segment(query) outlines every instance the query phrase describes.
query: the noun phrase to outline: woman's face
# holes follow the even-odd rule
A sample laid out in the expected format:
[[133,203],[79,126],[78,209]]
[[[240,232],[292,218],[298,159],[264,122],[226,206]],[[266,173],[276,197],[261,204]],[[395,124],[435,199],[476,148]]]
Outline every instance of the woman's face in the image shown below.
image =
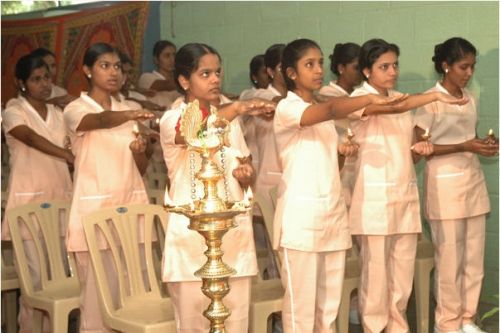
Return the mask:
[[271,80],[268,74],[265,66],[263,64],[263,66],[259,68],[258,72],[256,74],[252,75],[252,79],[255,83],[256,80],[256,84],[257,88],[261,88],[263,89],[267,88]]
[[129,63],[126,63],[122,64],[122,74],[123,80],[122,78],[123,88],[124,88],[128,90],[130,88],[131,84],[134,80],[134,73],[132,65]]
[[323,78],[324,74],[323,63],[324,62],[323,55],[320,49],[312,47],[307,50],[301,58],[297,61],[296,76],[290,75],[288,76],[294,81],[296,86],[296,90],[312,91],[320,89],[323,83]]
[[[445,69],[445,73],[444,80],[450,83],[455,86],[462,88],[466,87],[473,75],[475,70],[476,58],[474,54],[470,53],[454,63],[450,65],[445,63],[443,67]],[[449,71],[446,74],[446,69]]]
[[48,65],[51,78],[55,78],[56,76],[57,69],[56,65],[56,61],[55,57],[49,54],[44,57],[43,58],[44,62]]
[[341,64],[338,69],[340,74],[339,79],[342,77],[351,87],[354,87],[360,84],[362,80],[362,76],[359,70],[358,62],[358,58],[355,58],[354,60],[349,63],[345,64]]
[[193,71],[188,79],[181,75],[179,78],[179,82],[186,92],[188,101],[193,101],[197,98],[202,105],[207,105],[212,101],[218,100],[221,92],[222,70],[219,58],[216,54],[205,54],[200,58],[197,69]]
[[24,94],[28,97],[38,100],[43,101],[47,100],[50,96],[52,87],[50,74],[47,68],[45,66],[33,70],[31,74],[28,79],[24,82],[19,82],[21,86],[25,88]]
[[93,66],[89,68],[85,65],[84,70],[86,75],[91,74],[91,79],[92,87],[101,89],[111,93],[117,91],[121,88],[123,77],[121,69],[121,65],[120,60],[117,54],[113,53],[105,53],[98,57],[96,61]]
[[171,46],[167,46],[162,50],[160,54],[155,60],[155,62],[160,70],[169,71],[169,72],[174,70],[175,64],[175,60],[176,50],[175,48]]
[[398,57],[396,53],[389,51],[390,52],[383,53],[375,62],[370,69],[363,69],[364,74],[368,77],[368,83],[380,92],[380,93],[385,94],[387,90],[395,87],[399,74],[399,70]]

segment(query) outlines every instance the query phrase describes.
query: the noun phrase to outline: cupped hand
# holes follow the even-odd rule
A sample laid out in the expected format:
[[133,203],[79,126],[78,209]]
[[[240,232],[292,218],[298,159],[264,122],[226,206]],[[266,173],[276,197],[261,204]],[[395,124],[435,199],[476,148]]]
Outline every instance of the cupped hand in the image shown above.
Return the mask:
[[276,108],[276,102],[266,100],[258,98],[254,98],[249,100],[243,101],[239,101],[238,110],[238,114],[260,115],[271,116],[273,115]]
[[410,95],[408,94],[401,94],[394,96],[384,96],[375,94],[371,94],[372,103],[376,105],[394,105],[402,102],[407,99]]
[[252,179],[254,172],[254,171],[251,165],[244,163],[246,164],[241,164],[232,171],[232,175],[241,183],[250,183]]
[[359,148],[359,146],[357,143],[351,142],[347,142],[339,144],[337,149],[339,154],[344,156],[347,157],[356,156],[358,152]]
[[144,153],[146,149],[147,143],[145,139],[140,135],[136,138],[136,139],[131,142],[129,146],[130,150],[135,154],[137,154]]
[[487,139],[483,139],[475,138],[465,142],[465,150],[471,152],[484,156],[489,157],[493,156],[498,155],[499,151],[499,146],[498,142],[492,143],[487,142]]
[[420,141],[416,143],[411,147],[412,151],[419,155],[424,156],[429,156],[433,154],[434,152],[434,147],[432,143],[428,141]]

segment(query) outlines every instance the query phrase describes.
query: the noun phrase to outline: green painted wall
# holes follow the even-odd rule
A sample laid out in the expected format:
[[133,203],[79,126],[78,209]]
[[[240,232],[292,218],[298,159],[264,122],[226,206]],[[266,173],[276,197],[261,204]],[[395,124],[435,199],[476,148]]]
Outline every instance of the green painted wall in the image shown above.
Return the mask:
[[[222,56],[225,74],[224,90],[237,93],[250,86],[248,79],[248,64],[253,55],[264,52],[267,47],[274,43],[286,43],[297,38],[310,38],[318,42],[326,56],[331,53],[335,43],[351,41],[361,44],[368,39],[378,37],[399,45],[401,52],[400,60],[401,70],[398,89],[404,92],[421,92],[434,85],[436,78],[431,60],[434,45],[451,37],[460,36],[470,40],[479,50],[476,73],[470,87],[480,100],[480,117],[478,132],[480,136],[485,135],[490,127],[499,133],[499,75],[499,2],[396,2],[390,1],[348,2],[237,2],[163,2],[160,7],[161,37],[172,41],[179,47],[188,42],[204,42],[216,48]],[[492,301],[491,296],[498,293],[499,193],[498,158],[490,159],[481,159],[487,179],[492,206],[492,211],[487,220],[487,239],[485,265],[485,279],[482,297],[484,301]],[[325,75],[325,84],[331,76]],[[417,168],[421,174],[421,164]]]

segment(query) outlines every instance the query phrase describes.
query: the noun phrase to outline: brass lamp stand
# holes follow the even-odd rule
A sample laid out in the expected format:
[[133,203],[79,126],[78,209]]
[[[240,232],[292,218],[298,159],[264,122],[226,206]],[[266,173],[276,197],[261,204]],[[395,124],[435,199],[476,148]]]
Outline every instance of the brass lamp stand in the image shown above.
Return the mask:
[[[202,130],[203,122],[197,100],[188,105],[181,117],[181,130],[189,150],[197,152],[201,157],[201,167],[194,177],[203,184],[204,198],[194,199],[194,190],[191,204],[175,205],[169,200],[168,191],[165,195],[165,208],[168,212],[185,215],[190,221],[189,228],[198,232],[205,238],[207,249],[204,253],[207,258],[206,263],[193,274],[202,279],[202,292],[212,301],[203,314],[210,322],[210,333],[226,333],[224,321],[230,316],[230,310],[225,307],[222,300],[230,291],[228,280],[230,276],[236,274],[235,270],[222,261],[223,253],[221,249],[223,235],[230,229],[237,226],[233,218],[237,215],[248,212],[251,207],[251,200],[245,195],[244,201],[236,202],[221,199],[218,194],[218,182],[226,176],[221,172],[214,160],[217,152],[223,149],[227,128],[217,128],[208,126],[207,130]],[[212,112],[215,116],[215,108]]]

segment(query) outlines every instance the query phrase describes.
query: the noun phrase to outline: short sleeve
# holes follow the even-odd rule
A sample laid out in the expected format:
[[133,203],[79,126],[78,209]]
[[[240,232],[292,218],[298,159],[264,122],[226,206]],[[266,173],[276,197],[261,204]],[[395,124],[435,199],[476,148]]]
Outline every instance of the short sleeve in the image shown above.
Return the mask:
[[157,76],[152,73],[143,73],[140,77],[138,81],[138,86],[141,88],[145,89],[149,89],[155,81],[159,79]]
[[310,104],[305,102],[299,98],[288,98],[288,97],[280,101],[277,106],[275,116],[282,127],[289,129],[301,129],[300,123],[302,116],[304,112]]
[[433,102],[418,108],[417,108],[414,116],[414,120],[415,126],[417,126],[424,130],[428,128],[432,128],[437,110],[437,104]]
[[27,125],[24,115],[23,117],[23,110],[15,105],[13,106],[8,108],[3,112],[2,117],[3,117],[2,122],[2,126],[5,133],[9,132],[14,128],[18,126],[24,125],[28,126]]
[[81,135],[85,132],[77,132],[77,129],[81,121],[85,115],[90,114],[96,112],[90,107],[86,107],[80,100],[76,100],[72,102],[65,107],[63,115],[65,123],[70,132],[74,133],[77,135]]
[[5,106],[6,109],[14,106],[21,101],[16,97],[14,98],[12,98],[8,100]]
[[[347,118],[354,121],[355,120],[361,120],[363,121],[368,119],[368,116],[364,114],[366,108],[362,108],[349,114]],[[363,89],[359,88],[361,89],[357,89],[349,96],[351,97],[355,97],[364,96],[368,94],[368,92]]]

